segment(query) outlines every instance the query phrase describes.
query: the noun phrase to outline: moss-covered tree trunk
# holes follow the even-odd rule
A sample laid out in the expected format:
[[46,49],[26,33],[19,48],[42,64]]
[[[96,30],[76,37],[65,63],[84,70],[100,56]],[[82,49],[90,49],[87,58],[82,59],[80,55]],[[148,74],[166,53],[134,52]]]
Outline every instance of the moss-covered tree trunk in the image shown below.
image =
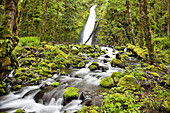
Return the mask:
[[5,74],[6,75],[9,71],[9,67],[15,67],[18,63],[15,58],[15,55],[12,55],[12,52],[17,45],[19,41],[19,39],[16,35],[17,28],[16,24],[17,12],[18,1],[16,0],[4,0],[4,9],[5,7],[4,13],[4,17],[0,27],[0,81],[2,81]]
[[44,41],[43,40],[42,38],[45,30],[43,29],[45,29],[45,25],[47,13],[49,6],[49,0],[47,0],[46,3],[46,8],[44,14],[42,25],[42,33],[40,39],[40,41]]
[[126,3],[127,4],[128,16],[130,27],[130,32],[131,36],[130,36],[132,40],[133,45],[136,45],[135,36],[134,29],[133,28],[133,24],[131,12],[130,1],[131,0],[127,0]]
[[[54,28],[53,35],[53,41],[56,34],[57,26],[58,22],[59,10],[59,0],[58,0],[57,11],[56,19]],[[56,38],[57,38],[57,37],[56,36]]]
[[149,60],[151,63],[155,62],[155,61],[154,46],[152,42],[152,39],[150,27],[149,16],[148,15],[149,13],[147,7],[147,0],[143,0],[144,4],[143,11],[144,9],[144,28],[145,40],[148,50],[149,56]]
[[143,19],[144,15],[143,8],[144,3],[143,5],[143,0],[139,0],[140,4],[139,8],[140,7],[139,11],[140,9],[140,22],[139,20],[140,24],[139,31],[140,29],[139,34],[139,44],[141,48],[144,46],[144,32],[143,28],[144,30],[143,23]]
[[20,28],[22,21],[23,11],[26,5],[28,0],[23,0],[21,4],[20,9],[18,11],[17,26],[18,24],[17,29],[18,29],[17,34],[18,35],[21,30]]

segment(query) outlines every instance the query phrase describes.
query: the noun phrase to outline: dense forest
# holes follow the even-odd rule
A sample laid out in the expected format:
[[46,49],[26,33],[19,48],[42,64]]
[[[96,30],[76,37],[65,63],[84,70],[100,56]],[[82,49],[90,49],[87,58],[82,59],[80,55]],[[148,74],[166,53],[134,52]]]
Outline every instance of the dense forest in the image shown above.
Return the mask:
[[[170,37],[169,32],[170,22],[169,7],[170,5],[169,0],[0,0],[0,112],[5,113],[23,113],[27,112],[44,113],[114,113],[166,113],[170,112],[170,95],[169,91],[170,79]],[[93,5],[96,5],[95,9],[96,15],[96,20],[94,28],[88,39],[92,38],[92,45],[87,45],[81,42],[82,34],[85,28],[86,22],[90,16],[89,13]],[[27,97],[31,97],[32,102],[28,102]],[[37,108],[33,108],[34,104]],[[60,103],[60,99],[63,99]],[[18,105],[16,104],[22,102]]]

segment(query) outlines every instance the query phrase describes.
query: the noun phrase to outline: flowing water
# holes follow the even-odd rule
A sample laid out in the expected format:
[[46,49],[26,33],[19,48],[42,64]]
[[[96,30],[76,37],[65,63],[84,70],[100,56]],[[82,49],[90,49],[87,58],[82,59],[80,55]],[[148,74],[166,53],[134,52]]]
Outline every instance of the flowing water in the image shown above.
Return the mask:
[[[90,13],[88,17],[88,19],[84,27],[82,35],[82,42],[80,43],[84,44],[88,39],[93,31],[94,27],[95,27],[96,15],[95,9],[96,5],[93,5],[90,9]],[[92,41],[92,37],[94,36],[91,36],[90,40],[85,44],[87,45],[91,45]]]
[[[119,52],[117,51],[113,52],[113,49],[110,47],[101,47],[101,50],[106,50],[107,54],[103,55],[102,55],[96,59],[94,58],[88,58],[87,55],[82,53],[86,58],[88,62],[85,67],[85,68],[80,69],[76,69],[72,68],[67,70],[68,75],[62,76],[59,74],[54,74],[53,77],[43,81],[40,85],[27,86],[23,87],[18,91],[14,91],[7,95],[3,96],[0,97],[0,112],[6,111],[10,113],[14,113],[18,108],[22,109],[27,113],[62,113],[66,110],[70,112],[68,113],[73,113],[79,110],[83,107],[83,105],[95,104],[99,104],[101,101],[102,97],[101,93],[105,91],[106,91],[110,90],[105,88],[100,87],[100,83],[101,79],[110,76],[113,72],[122,71],[124,70],[120,68],[111,67],[110,63],[111,59],[115,58],[115,55]],[[91,7],[89,16],[83,32],[83,44],[86,42],[93,30],[95,25],[96,17],[95,9],[96,5],[95,5]],[[79,98],[71,101],[72,102],[66,102],[63,97],[64,91],[67,87],[75,87],[79,89]],[[93,61],[98,62],[100,67],[103,68],[92,72],[88,67],[91,65]],[[51,85],[57,80],[59,80],[60,85],[57,87],[53,87],[49,86]],[[91,46],[92,38],[86,43]],[[9,77],[13,77],[13,70],[9,75]],[[73,47],[73,49],[75,48],[77,47]]]
[[[32,112],[35,113],[63,113],[65,109],[66,110],[70,112],[68,113],[73,113],[81,109],[88,101],[93,101],[90,103],[94,104],[98,102],[101,98],[102,97],[101,92],[107,91],[108,89],[100,87],[100,80],[105,77],[109,76],[113,73],[111,72],[123,71],[123,69],[119,68],[111,67],[110,64],[110,60],[115,57],[115,54],[119,52],[117,51],[113,52],[112,53],[113,49],[109,47],[101,47],[102,50],[106,50],[107,54],[101,56],[98,59],[90,58],[85,57],[88,59],[88,63],[87,63],[85,68],[79,69],[68,69],[68,75],[66,76],[61,76],[58,74],[54,74],[52,78],[49,78],[41,83],[40,85],[30,86],[23,87],[22,89],[18,91],[14,91],[7,95],[3,96],[0,97],[0,112],[5,111],[9,111],[7,112],[11,113],[15,112],[18,108],[24,109],[26,113]],[[64,103],[64,99],[63,97],[64,91],[68,86],[71,87],[76,87],[79,89],[80,95],[84,94],[84,99],[81,97],[70,102],[66,103]],[[88,66],[93,62],[94,61],[98,62],[101,67],[105,67],[107,71],[103,72],[101,70],[97,70],[93,72],[89,70]],[[53,84],[56,80],[56,79],[59,80],[60,84],[58,87],[48,87],[44,89],[42,88],[44,84],[48,84],[49,85]],[[105,58],[106,55],[110,57]],[[103,60],[107,61],[109,62],[103,62],[105,61]]]

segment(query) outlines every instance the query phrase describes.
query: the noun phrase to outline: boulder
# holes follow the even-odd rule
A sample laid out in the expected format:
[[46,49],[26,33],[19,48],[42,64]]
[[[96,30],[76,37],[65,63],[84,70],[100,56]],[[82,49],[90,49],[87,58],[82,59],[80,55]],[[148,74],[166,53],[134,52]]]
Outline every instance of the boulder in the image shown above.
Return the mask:
[[133,89],[138,90],[140,87],[140,85],[138,81],[134,76],[130,75],[125,75],[124,77],[120,78],[119,83],[118,81],[118,86],[120,86],[124,87],[128,89]]
[[74,87],[67,87],[65,91],[64,92],[64,98],[68,100],[70,100],[78,98],[79,94],[79,89]]
[[100,81],[100,85],[103,87],[110,88],[114,86],[115,85],[113,79],[112,80],[111,76],[110,76],[106,78],[104,78]]

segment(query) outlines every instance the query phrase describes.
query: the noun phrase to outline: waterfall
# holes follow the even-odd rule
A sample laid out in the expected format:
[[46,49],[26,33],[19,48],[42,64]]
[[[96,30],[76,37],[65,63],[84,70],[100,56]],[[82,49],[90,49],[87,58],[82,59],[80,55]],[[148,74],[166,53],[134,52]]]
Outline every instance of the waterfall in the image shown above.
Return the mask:
[[[90,9],[90,13],[88,17],[87,21],[85,25],[82,33],[82,38],[81,36],[82,40],[81,43],[84,44],[86,42],[93,31],[95,26],[96,16],[96,12],[95,11],[96,5],[93,5]],[[86,44],[87,45],[91,45],[92,41],[93,34],[90,39]]]

